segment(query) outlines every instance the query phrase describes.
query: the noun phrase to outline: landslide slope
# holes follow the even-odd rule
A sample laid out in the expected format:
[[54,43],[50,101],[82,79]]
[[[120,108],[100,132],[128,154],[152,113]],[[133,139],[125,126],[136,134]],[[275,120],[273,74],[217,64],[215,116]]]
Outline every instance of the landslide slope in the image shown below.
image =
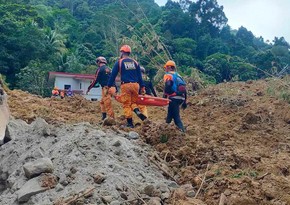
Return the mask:
[[[256,204],[290,204],[290,123],[290,104],[286,101],[289,97],[289,76],[282,79],[271,79],[256,81],[224,83],[206,88],[189,97],[187,110],[180,112],[187,130],[185,134],[178,131],[173,124],[168,125],[164,123],[166,114],[166,108],[154,107],[149,108],[150,120],[143,123],[134,118],[138,126],[133,129],[140,134],[143,141],[151,145],[159,154],[153,158],[166,168],[165,174],[180,184],[188,184],[195,194],[189,197],[184,190],[177,190],[172,194],[170,204],[198,204],[196,198],[207,204],[217,204],[224,199],[224,204]],[[29,123],[40,117],[50,124],[69,124],[85,122],[108,129],[130,131],[121,125],[125,123],[120,103],[113,102],[117,117],[117,124],[112,126],[100,125],[101,114],[98,102],[90,102],[79,96],[63,100],[57,99],[43,98],[18,90],[8,91],[11,115],[17,119],[21,119]],[[286,100],[280,99],[281,95]]]

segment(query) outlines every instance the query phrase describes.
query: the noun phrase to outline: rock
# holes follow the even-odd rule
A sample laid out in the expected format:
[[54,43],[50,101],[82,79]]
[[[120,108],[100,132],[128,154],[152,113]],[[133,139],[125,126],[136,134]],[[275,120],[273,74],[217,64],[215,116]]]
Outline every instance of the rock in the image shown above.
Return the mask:
[[103,126],[111,126],[116,124],[116,123],[115,119],[109,117],[107,118],[103,121]]
[[37,159],[40,158],[44,158],[44,153],[42,152],[44,152],[43,148],[38,148],[37,150],[32,153],[32,157]]
[[161,205],[161,199],[157,197],[154,197],[150,198],[150,199],[147,204],[150,205]]
[[179,188],[179,185],[175,182],[173,181],[171,182],[167,185],[171,188]]
[[98,184],[100,184],[104,182],[106,178],[106,176],[102,174],[98,173],[97,173],[92,177],[94,178],[94,182]]
[[166,184],[162,183],[159,184],[155,187],[163,193],[168,192],[170,191]]
[[125,186],[124,188],[124,185],[120,183],[116,183],[115,186],[116,190],[119,191],[123,191],[127,190]]
[[245,123],[250,124],[256,124],[260,122],[261,121],[261,117],[257,115],[253,114],[255,113],[249,112],[243,117],[244,118],[242,119]]
[[191,190],[187,192],[186,195],[186,196],[191,198],[195,197],[195,191],[193,190]]
[[117,147],[121,146],[121,142],[118,140],[116,141],[111,145]]
[[43,128],[43,136],[50,136],[51,135],[51,131],[49,127],[47,126]]
[[112,205],[120,205],[122,204],[118,201],[116,200],[114,201],[113,201],[109,204]]
[[190,191],[194,189],[193,188],[191,184],[185,184],[181,186],[180,187],[180,188],[186,191]]
[[62,191],[64,188],[60,183],[58,183],[55,188],[55,191],[58,192]]
[[128,200],[128,196],[127,195],[125,192],[121,192],[123,193],[120,193],[121,198],[125,199],[123,200]]
[[128,133],[128,139],[138,139],[139,138],[139,134],[137,132],[131,131]]
[[161,198],[164,202],[164,200],[169,198],[170,197],[170,193],[168,192],[163,193],[161,194]]
[[71,174],[75,174],[77,172],[77,168],[73,166],[70,168],[70,172]]
[[109,204],[113,201],[113,197],[111,196],[103,196],[102,195],[101,200],[104,202],[102,203]]
[[161,197],[161,193],[162,194],[160,190],[155,189],[153,193],[153,197]]
[[143,189],[145,190],[143,190],[145,194],[149,196],[153,196],[153,195],[155,191],[155,189],[153,185],[148,185]]
[[52,173],[53,171],[53,165],[52,161],[48,158],[40,158],[42,159],[34,160],[36,161],[26,163],[23,167],[25,174],[26,177],[30,179],[31,178],[39,175],[42,173]]
[[63,173],[61,173],[59,177],[59,183],[63,185],[64,186],[68,185],[68,183],[66,175]]
[[49,188],[45,187],[43,187],[41,186],[41,182],[42,176],[38,176],[38,177],[31,179],[24,184],[17,192],[18,200],[18,202],[27,202],[30,198],[32,196],[45,191]]
[[44,119],[40,118],[36,118],[35,122],[34,120],[32,124],[32,125],[35,132],[42,134],[44,136],[49,136],[51,133],[49,126],[49,125]]

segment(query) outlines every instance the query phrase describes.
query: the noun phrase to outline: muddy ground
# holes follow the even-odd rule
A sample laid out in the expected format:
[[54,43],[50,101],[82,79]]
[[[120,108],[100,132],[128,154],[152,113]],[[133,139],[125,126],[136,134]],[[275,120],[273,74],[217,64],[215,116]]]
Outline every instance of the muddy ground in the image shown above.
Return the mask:
[[[256,81],[224,83],[201,90],[189,97],[187,110],[181,112],[182,119],[186,127],[186,134],[182,133],[175,128],[174,124],[165,125],[166,107],[149,107],[149,121],[141,123],[137,118],[133,119],[137,125],[133,130],[139,133],[142,141],[150,145],[157,154],[154,159],[160,166],[160,171],[169,179],[175,181],[180,185],[186,184],[194,193],[191,197],[182,189],[173,190],[170,198],[165,204],[207,204],[248,205],[265,204],[286,205],[290,203],[290,104],[281,98],[286,95],[282,93],[281,88],[289,88],[289,77],[283,80],[271,79]],[[8,91],[9,98],[8,102],[11,114],[16,119],[21,119],[29,124],[39,117],[52,125],[66,125],[78,123],[89,123],[93,126],[116,132],[120,131],[132,131],[121,126],[125,123],[120,103],[114,102],[114,108],[117,118],[117,124],[112,126],[100,125],[101,114],[98,102],[90,102],[79,96],[62,100],[60,99],[43,98],[18,90]]]

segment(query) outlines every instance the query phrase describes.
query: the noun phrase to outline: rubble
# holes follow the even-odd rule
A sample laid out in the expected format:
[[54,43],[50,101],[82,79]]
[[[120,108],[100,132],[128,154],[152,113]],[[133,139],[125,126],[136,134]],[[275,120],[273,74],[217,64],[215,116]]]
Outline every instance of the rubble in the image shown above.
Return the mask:
[[[194,96],[189,96],[187,109],[180,114],[186,128],[186,133],[181,132],[172,124],[165,124],[166,107],[149,107],[149,120],[142,122],[134,115],[135,129],[127,128],[120,104],[114,101],[113,105],[116,116],[115,123],[102,123],[99,102],[88,101],[79,96],[63,100],[59,99],[42,98],[19,90],[7,91],[10,110],[13,117],[8,126],[12,140],[0,147],[0,204],[18,205],[17,193],[29,180],[25,175],[22,165],[44,158],[52,159],[53,173],[57,180],[54,188],[31,195],[25,204],[49,204],[62,205],[68,202],[79,204],[150,204],[209,204],[289,204],[289,194],[290,186],[286,179],[290,176],[289,166],[290,138],[289,114],[290,106],[288,102],[275,96],[269,95],[268,88],[273,85],[269,79],[249,82],[227,82],[194,92]],[[128,137],[130,132],[138,136],[133,140]]]

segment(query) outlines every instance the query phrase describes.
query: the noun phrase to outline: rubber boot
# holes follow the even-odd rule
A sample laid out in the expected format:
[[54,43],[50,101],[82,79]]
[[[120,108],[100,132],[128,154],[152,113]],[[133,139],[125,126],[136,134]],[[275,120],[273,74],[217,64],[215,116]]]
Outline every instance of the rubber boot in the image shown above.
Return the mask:
[[103,120],[107,117],[106,113],[102,113],[102,120]]
[[134,111],[139,118],[143,121],[146,119],[148,118],[143,114],[140,112],[139,108],[135,108]]
[[127,127],[134,128],[133,122],[132,118],[127,118]]

